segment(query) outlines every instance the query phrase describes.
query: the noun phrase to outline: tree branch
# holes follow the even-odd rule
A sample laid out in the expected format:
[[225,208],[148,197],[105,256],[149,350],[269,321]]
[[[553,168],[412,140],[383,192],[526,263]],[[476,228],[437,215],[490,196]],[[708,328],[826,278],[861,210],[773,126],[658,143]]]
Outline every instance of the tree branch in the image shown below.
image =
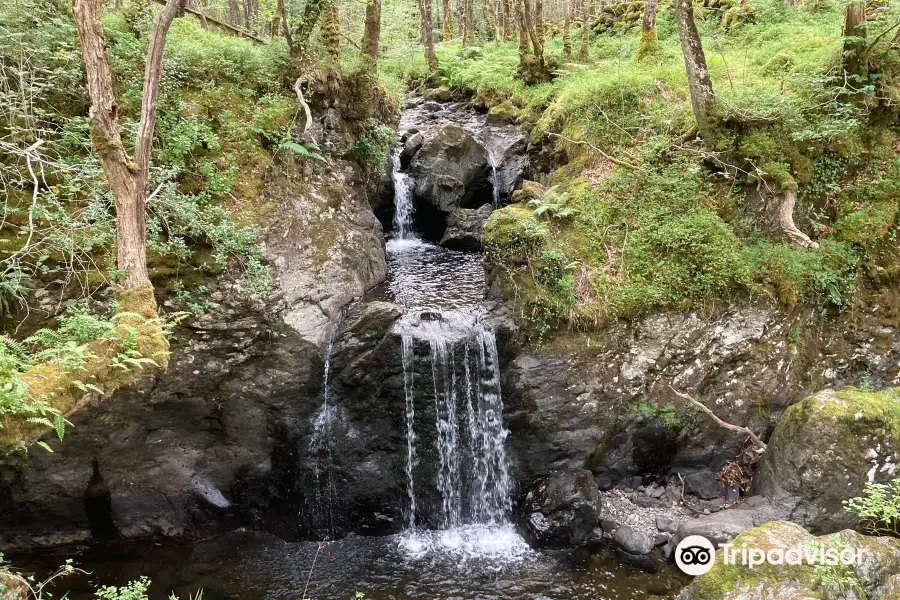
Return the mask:
[[584,141],[571,140],[561,135],[554,133],[548,133],[549,136],[553,137],[557,137],[567,142],[578,145],[584,145],[598,153],[608,160],[615,164],[635,171],[639,166],[611,156],[598,147]]
[[678,391],[669,384],[669,388],[679,397],[688,401],[698,408],[714,421],[718,425],[726,429],[748,435],[754,445],[764,452],[767,448],[766,444],[759,439],[749,428],[728,423],[718,417],[707,407],[689,395]]
[[152,146],[156,117],[159,87],[159,82],[162,72],[162,60],[168,31],[172,23],[182,10],[185,0],[168,0],[156,22],[147,53],[142,97],[140,123],[139,123],[134,160],[140,173],[146,173],[149,167],[149,159]]
[[296,80],[293,88],[297,96],[299,103],[304,110],[306,119],[303,130],[301,134],[302,136],[306,135],[310,128],[312,123],[312,116],[310,108],[308,104],[305,100],[302,91],[302,84],[306,81],[301,77]]

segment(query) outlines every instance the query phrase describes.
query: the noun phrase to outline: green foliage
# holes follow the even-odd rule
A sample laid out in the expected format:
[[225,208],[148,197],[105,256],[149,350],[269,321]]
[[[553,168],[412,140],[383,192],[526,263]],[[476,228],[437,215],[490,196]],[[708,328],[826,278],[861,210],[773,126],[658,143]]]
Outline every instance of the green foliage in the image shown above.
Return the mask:
[[862,495],[843,502],[845,507],[861,519],[863,527],[870,532],[877,535],[891,535],[900,538],[900,478],[893,480],[890,484],[866,483]]
[[102,586],[96,592],[96,597],[103,600],[148,600],[147,592],[151,582],[146,576],[142,576],[138,580],[132,581],[122,587],[108,586]]
[[646,420],[651,419],[657,419],[672,430],[677,431],[681,429],[685,423],[684,418],[679,414],[675,405],[671,402],[663,403],[652,401],[646,396],[642,395],[629,406],[629,410],[624,416],[625,419],[641,418]]
[[358,134],[356,143],[349,152],[350,157],[356,159],[366,169],[371,172],[379,171],[386,163],[389,150],[396,142],[396,132],[391,128],[372,119],[363,125],[362,131]]

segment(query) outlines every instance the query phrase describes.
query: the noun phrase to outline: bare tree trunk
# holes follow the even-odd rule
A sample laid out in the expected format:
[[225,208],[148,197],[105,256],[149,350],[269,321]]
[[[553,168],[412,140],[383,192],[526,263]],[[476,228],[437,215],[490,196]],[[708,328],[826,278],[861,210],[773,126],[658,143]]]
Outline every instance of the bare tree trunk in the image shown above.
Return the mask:
[[341,36],[340,13],[340,0],[330,0],[323,13],[323,20],[322,31],[328,52],[336,60],[340,60],[340,42]]
[[572,46],[570,28],[571,30],[571,0],[563,0],[563,11],[564,15],[563,30],[563,52],[566,57],[570,57],[572,53]]
[[228,0],[228,24],[234,27],[240,27],[240,9],[237,0]]
[[843,69],[847,74],[852,75],[864,76],[867,72],[866,49],[866,27],[865,0],[856,0],[846,5],[843,32],[844,39],[843,46]]
[[447,42],[453,38],[451,0],[442,0],[442,41]]
[[589,49],[590,33],[591,31],[589,23],[590,19],[587,11],[586,0],[578,0],[582,19],[582,24],[581,41],[578,59],[582,62],[589,62]]
[[518,48],[520,63],[524,63],[526,58],[529,53],[529,37],[528,26],[524,10],[524,3],[528,0],[515,0],[515,20],[517,25],[518,35]]
[[418,0],[420,19],[420,31],[424,46],[424,52],[428,69],[430,71],[437,70],[438,64],[435,52],[434,37],[432,14],[432,0]]
[[534,31],[539,43],[537,44],[540,48],[539,54],[536,47],[536,55],[543,59],[543,50],[545,38],[544,31],[543,0],[535,0],[534,5]]
[[465,25],[464,20],[465,6],[466,0],[456,0],[457,37],[463,38],[465,35]]
[[655,51],[658,46],[658,38],[656,21],[658,6],[658,0],[646,0],[642,23],[641,35],[637,55],[638,60]]
[[381,0],[368,0],[365,13],[364,35],[361,44],[362,54],[368,57],[377,63],[379,56],[379,52],[381,21]]
[[513,28],[511,11],[510,0],[502,0],[503,20],[502,37],[503,41],[508,41],[511,37]]
[[711,149],[715,144],[715,133],[713,128],[710,107],[713,97],[713,89],[701,41],[694,21],[692,0],[675,0],[675,17],[683,53],[692,106],[700,134],[706,147]]
[[146,58],[140,117],[133,161],[124,149],[118,124],[118,108],[113,91],[112,76],[106,51],[107,47],[102,24],[102,0],[77,0],[74,12],[85,69],[88,91],[91,99],[90,120],[93,144],[115,200],[117,224],[116,228],[117,268],[124,272],[123,288],[127,290],[150,283],[146,257],[146,219],[145,208],[150,156],[154,132],[163,54],[167,34],[173,20],[182,12],[184,0],[169,0],[158,18],[151,37]]
[[521,0],[525,25],[532,44],[533,52],[534,56],[540,59],[543,57],[543,48],[541,39],[537,34],[536,27],[531,14],[530,0]]
[[464,27],[465,25],[464,38],[464,45],[475,40],[474,17],[474,0],[465,0]]

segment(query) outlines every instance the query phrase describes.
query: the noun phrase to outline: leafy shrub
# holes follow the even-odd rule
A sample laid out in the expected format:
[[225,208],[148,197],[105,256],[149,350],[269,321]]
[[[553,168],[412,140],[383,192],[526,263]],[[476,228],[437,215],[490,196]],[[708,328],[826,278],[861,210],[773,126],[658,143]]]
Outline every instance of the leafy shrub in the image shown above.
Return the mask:
[[845,507],[860,518],[864,527],[873,534],[900,537],[900,478],[893,480],[890,484],[870,483],[865,484],[862,496],[853,498],[844,502]]

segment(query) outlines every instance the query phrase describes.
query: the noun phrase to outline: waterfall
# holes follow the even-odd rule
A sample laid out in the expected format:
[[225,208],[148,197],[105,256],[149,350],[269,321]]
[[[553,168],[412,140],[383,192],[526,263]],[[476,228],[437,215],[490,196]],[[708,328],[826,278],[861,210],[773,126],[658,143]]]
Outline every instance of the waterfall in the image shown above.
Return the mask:
[[412,222],[414,211],[413,197],[410,179],[408,175],[400,171],[400,165],[399,152],[394,151],[391,159],[392,167],[392,178],[395,190],[394,194],[395,210],[393,221],[393,237],[400,240],[415,239],[412,229]]
[[500,183],[498,178],[496,158],[487,143],[484,143],[484,147],[487,153],[488,161],[491,168],[492,200],[494,208],[499,208],[500,202]]
[[403,333],[401,338],[402,350],[402,360],[404,379],[404,388],[406,407],[407,445],[407,463],[406,467],[408,500],[410,504],[407,516],[407,529],[415,529],[416,500],[414,482],[414,470],[417,463],[416,442],[416,437],[414,429],[414,423],[415,417],[413,393],[414,377],[413,337],[407,333]]
[[[464,312],[461,319],[460,314],[446,315],[441,319],[406,328],[401,336],[407,417],[407,475],[411,512],[415,512],[416,502],[413,474],[417,453],[415,446],[417,437],[413,431],[414,397],[412,382],[414,367],[413,344],[415,339],[427,340],[431,368],[438,458],[436,486],[441,498],[439,523],[447,530],[469,525],[507,525],[511,510],[511,490],[508,461],[505,446],[508,432],[503,425],[499,365],[494,331],[473,312]],[[410,528],[415,525],[413,516],[406,520]]]
[[340,319],[331,326],[328,333],[324,356],[323,381],[323,403],[313,418],[313,428],[307,450],[307,454],[313,462],[314,489],[315,501],[314,509],[317,522],[326,530],[328,537],[332,537],[334,532],[333,506],[336,499],[336,491],[333,477],[332,432],[334,417],[334,408],[329,406],[330,385],[329,380],[333,347],[335,335],[340,326]]

